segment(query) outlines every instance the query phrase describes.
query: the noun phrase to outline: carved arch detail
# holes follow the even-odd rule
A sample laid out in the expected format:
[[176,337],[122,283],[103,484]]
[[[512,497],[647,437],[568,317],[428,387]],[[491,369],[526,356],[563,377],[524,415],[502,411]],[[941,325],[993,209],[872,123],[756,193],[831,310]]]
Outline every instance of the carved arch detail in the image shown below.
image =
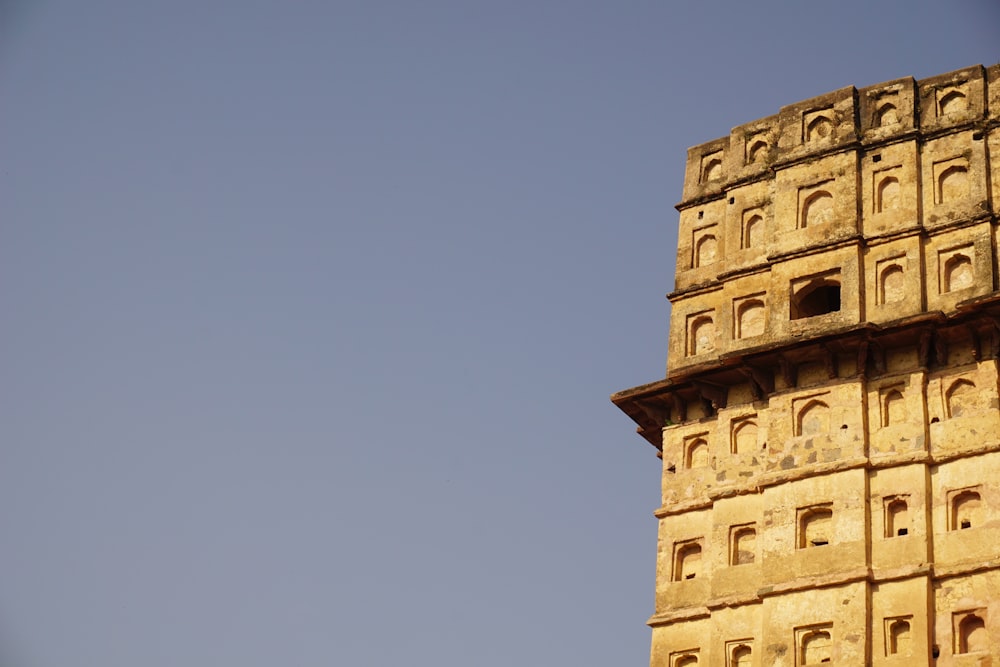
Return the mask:
[[939,116],[945,116],[960,113],[966,110],[968,106],[967,96],[961,90],[953,89],[942,95],[939,99]]
[[688,355],[693,356],[709,352],[715,349],[716,330],[713,318],[709,315],[702,315],[695,318],[692,322],[690,328],[688,344]]
[[894,176],[885,176],[879,183],[876,193],[876,212],[880,213],[898,208],[900,196],[900,184],[899,179]]
[[833,203],[834,199],[831,193],[825,190],[819,190],[809,195],[804,201],[801,213],[801,228],[811,227],[832,221],[834,213],[834,208]]
[[812,399],[805,404],[796,416],[796,436],[819,435],[829,433],[830,427],[830,409],[827,403],[818,399]]
[[702,175],[702,182],[716,181],[722,178],[722,161],[718,158],[710,158],[705,164]]
[[886,103],[879,107],[876,116],[876,121],[875,125],[881,127],[886,127],[897,124],[899,121],[898,111],[895,105],[891,103]]
[[942,204],[962,199],[969,195],[968,167],[963,164],[954,164],[944,169],[938,176],[936,186],[937,203]]
[[883,267],[879,276],[878,287],[879,304],[886,304],[901,301],[905,296],[905,291],[904,270],[900,264],[894,263]]
[[973,381],[963,378],[959,378],[952,383],[948,388],[945,393],[946,414],[948,418],[964,417],[971,407],[976,395],[976,386]]
[[943,292],[946,293],[973,286],[974,282],[974,273],[972,261],[968,255],[961,253],[957,253],[946,260],[943,273]]

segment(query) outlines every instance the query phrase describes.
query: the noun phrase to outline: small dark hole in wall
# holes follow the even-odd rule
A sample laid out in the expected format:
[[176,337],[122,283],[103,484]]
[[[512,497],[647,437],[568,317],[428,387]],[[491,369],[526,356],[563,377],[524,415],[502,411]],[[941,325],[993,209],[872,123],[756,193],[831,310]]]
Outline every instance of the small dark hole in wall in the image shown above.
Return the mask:
[[811,541],[810,544],[815,547],[828,545],[828,541],[823,539],[817,539]]
[[698,219],[703,219],[704,212],[703,211],[699,211],[698,214]]
[[903,536],[908,534],[908,529],[906,528],[899,528],[897,531],[897,536]]
[[939,418],[938,417],[934,417],[931,419],[931,423],[937,423],[939,422]]
[[734,197],[730,197],[728,201],[730,205],[735,203],[735,199]]
[[880,154],[877,154],[872,157],[873,162],[880,162],[881,160],[882,159]]
[[936,659],[938,658],[940,654],[940,650],[938,646],[934,645],[932,648],[932,658]]
[[966,529],[971,528],[971,521],[966,519],[961,521],[960,526],[961,529]]
[[843,430],[845,430],[849,427],[845,424],[844,424],[840,427]]
[[983,133],[981,132],[977,132],[972,135],[973,140],[982,140],[983,138]]
[[766,450],[767,448],[767,444],[765,441],[762,446],[762,449]]
[[693,573],[689,574],[688,573],[685,577],[686,580],[694,579],[696,575]]

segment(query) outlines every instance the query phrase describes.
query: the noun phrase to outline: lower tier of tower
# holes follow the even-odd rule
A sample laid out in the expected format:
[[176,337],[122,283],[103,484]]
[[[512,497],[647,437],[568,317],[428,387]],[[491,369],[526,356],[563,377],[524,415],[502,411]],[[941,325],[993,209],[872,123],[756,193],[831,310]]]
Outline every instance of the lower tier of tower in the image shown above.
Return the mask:
[[654,616],[651,665],[675,667],[713,666],[724,667],[794,667],[824,664],[845,667],[909,667],[932,664],[936,667],[968,667],[994,664],[993,657],[1000,655],[996,620],[1000,612],[996,593],[1000,588],[1000,571],[995,564],[941,576],[920,568],[894,579],[876,580],[869,576],[848,577],[844,582],[765,595],[741,605],[688,610],[686,617],[669,622]]
[[799,666],[825,662],[850,666],[930,664],[936,654],[936,665],[981,665],[980,659],[1000,655],[1000,451],[987,451],[938,463],[912,463],[877,469],[866,465],[830,473],[810,475],[748,493],[715,499],[703,508],[660,515],[657,569],[656,612],[649,622],[654,627],[653,665]]

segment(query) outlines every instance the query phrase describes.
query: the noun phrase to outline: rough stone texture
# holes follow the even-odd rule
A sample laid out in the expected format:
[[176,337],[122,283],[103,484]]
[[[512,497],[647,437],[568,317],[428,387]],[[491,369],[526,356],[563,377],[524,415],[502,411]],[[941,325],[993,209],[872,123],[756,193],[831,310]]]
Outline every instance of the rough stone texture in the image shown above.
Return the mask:
[[920,81],[905,78],[862,89],[847,88],[782,108],[779,114],[737,127],[728,136],[689,149],[680,216],[666,379],[614,394],[612,400],[639,424],[639,433],[658,449],[663,465],[652,647],[652,666],[798,667],[802,665],[989,665],[1000,659],[1000,260],[1000,66],[976,66]]

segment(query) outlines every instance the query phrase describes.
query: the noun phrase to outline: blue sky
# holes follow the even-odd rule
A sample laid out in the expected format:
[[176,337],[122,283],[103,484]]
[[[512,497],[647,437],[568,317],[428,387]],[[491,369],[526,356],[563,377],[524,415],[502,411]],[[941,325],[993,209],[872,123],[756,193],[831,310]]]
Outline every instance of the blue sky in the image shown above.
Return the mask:
[[464,667],[643,664],[648,661],[659,473],[654,451],[607,399],[611,392],[663,377],[676,222],[686,149],[799,100],[837,89],[997,62],[1000,9],[988,0],[848,2],[310,2],[10,0],[0,6],[0,517],[0,664],[21,667],[227,665],[424,665]]

